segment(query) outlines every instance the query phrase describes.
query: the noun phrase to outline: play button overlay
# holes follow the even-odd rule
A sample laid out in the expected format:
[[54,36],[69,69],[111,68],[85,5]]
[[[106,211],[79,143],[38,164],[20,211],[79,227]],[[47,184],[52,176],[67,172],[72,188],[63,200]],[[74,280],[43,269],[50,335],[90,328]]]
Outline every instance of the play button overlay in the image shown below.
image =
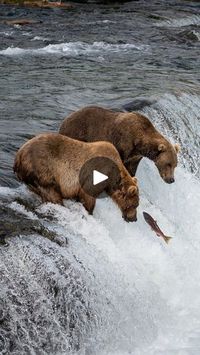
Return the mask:
[[93,197],[97,198],[102,198],[106,196],[108,192],[114,191],[119,186],[120,176],[119,170],[117,165],[113,160],[106,157],[96,157],[88,160],[82,167],[79,176],[79,181],[80,185],[84,191],[84,192]]
[[108,179],[108,176],[96,170],[94,170],[93,173],[93,185],[96,185]]

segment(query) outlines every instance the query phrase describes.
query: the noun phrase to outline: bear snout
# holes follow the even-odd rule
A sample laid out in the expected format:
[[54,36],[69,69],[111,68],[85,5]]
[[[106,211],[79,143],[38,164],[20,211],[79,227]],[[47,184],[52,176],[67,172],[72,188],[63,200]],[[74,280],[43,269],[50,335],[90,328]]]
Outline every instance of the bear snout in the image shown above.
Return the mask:
[[169,177],[171,178],[166,178],[164,179],[166,183],[170,184],[175,182],[175,181],[174,177]]
[[160,173],[160,175],[165,182],[169,184],[174,183],[175,181],[174,174],[170,171],[165,171],[163,172],[159,171]]
[[136,222],[137,220],[137,214],[135,213],[134,215],[124,214],[123,215],[123,219],[127,222]]

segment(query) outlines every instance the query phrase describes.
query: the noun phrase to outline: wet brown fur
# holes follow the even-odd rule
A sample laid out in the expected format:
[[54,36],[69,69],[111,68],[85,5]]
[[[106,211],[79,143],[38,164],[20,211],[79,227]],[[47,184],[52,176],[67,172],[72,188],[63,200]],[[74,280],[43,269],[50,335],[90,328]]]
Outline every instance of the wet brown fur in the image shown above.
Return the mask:
[[134,177],[139,163],[143,157],[146,157],[153,161],[156,165],[162,178],[167,182],[173,182],[174,174],[174,170],[177,165],[177,154],[179,149],[177,145],[173,146],[163,135],[159,133],[147,117],[139,113],[134,112],[130,113],[117,112],[103,108],[93,106],[95,107],[86,107],[73,113],[66,118],[61,125],[59,133],[70,137],[76,139],[87,142],[92,142],[101,140],[108,141],[115,145],[120,155],[122,160],[130,174]]
[[[14,164],[14,171],[19,179],[29,186],[30,189],[41,197],[43,202],[49,202],[62,204],[64,199],[75,199],[81,202],[89,213],[92,213],[95,206],[95,198],[86,194],[80,185],[79,180],[79,174],[82,167],[89,159],[102,156],[113,160],[118,167],[120,173],[120,177],[118,183],[117,190],[110,188],[106,191],[117,204],[121,210],[124,218],[130,221],[136,220],[136,209],[139,203],[139,196],[137,184],[137,180],[131,177],[123,164],[117,151],[113,145],[107,142],[86,143],[75,140],[56,133],[46,133],[37,136],[25,143],[17,152]],[[99,194],[103,191],[100,183],[100,187]],[[86,181],[87,179],[87,171],[86,173]]]

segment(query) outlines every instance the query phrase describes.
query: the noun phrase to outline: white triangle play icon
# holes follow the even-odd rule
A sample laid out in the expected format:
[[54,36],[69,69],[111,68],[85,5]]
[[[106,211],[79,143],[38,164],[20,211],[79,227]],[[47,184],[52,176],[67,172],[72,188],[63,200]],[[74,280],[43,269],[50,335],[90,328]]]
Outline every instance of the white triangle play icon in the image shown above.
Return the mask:
[[93,185],[95,185],[99,184],[99,183],[104,181],[108,179],[108,176],[96,170],[93,170]]

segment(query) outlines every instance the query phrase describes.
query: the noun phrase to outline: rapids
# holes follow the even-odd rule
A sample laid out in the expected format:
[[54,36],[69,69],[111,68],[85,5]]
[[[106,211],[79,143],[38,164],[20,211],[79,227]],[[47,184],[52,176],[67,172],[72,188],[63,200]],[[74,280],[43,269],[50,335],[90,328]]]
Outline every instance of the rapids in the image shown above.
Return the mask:
[[[42,21],[38,25],[23,27],[17,26],[13,27],[0,23],[0,108],[1,112],[0,121],[0,241],[7,243],[0,245],[0,354],[23,354],[129,355],[200,355],[200,200],[200,132],[199,57],[200,11],[198,2],[171,0],[167,6],[165,1],[132,1],[122,4],[78,4],[76,9],[71,11],[12,8],[2,4],[0,18],[27,17]],[[27,139],[40,132],[57,130],[63,118],[73,110],[85,105],[96,104],[119,109],[128,104],[141,96],[151,103],[140,108],[162,133],[173,142],[179,142],[181,149],[174,184],[168,185],[163,182],[152,162],[143,159],[137,173],[141,197],[137,223],[126,223],[114,203],[108,197],[98,200],[93,216],[89,216],[81,205],[72,201],[65,201],[65,206],[44,204],[23,185],[18,183],[11,171],[15,152]],[[157,221],[162,230],[174,239],[167,245],[151,231],[141,215],[143,211],[149,212]]]

